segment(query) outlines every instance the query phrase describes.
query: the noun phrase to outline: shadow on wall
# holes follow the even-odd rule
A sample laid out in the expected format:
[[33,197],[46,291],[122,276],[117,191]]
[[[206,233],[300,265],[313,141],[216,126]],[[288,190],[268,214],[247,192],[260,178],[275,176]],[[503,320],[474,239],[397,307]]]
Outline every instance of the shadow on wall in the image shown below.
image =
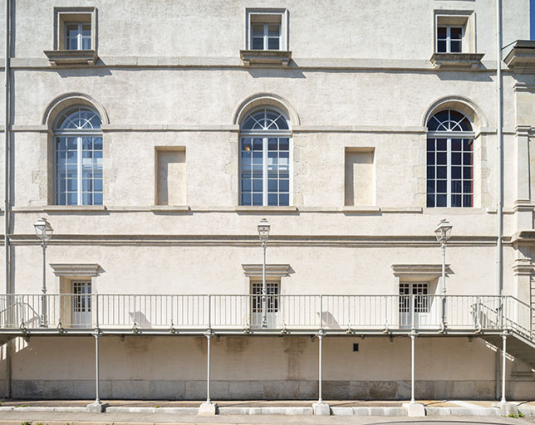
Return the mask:
[[[105,68],[97,67],[99,68],[71,69],[59,69],[55,70],[53,69],[49,71],[55,72],[62,78],[67,78],[74,77],[78,78],[83,77],[103,77],[112,75],[111,70]],[[100,60],[98,65],[105,65]]]
[[297,70],[285,68],[286,69],[267,69],[247,69],[248,73],[250,74],[252,78],[286,78],[284,79],[293,78],[307,78],[302,72]]

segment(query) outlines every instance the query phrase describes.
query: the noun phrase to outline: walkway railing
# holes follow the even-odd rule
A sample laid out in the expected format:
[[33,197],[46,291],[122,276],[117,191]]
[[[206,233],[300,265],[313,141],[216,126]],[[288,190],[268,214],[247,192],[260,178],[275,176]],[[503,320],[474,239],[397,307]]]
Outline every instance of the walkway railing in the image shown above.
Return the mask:
[[[512,330],[530,339],[534,339],[533,328],[534,310],[528,305],[510,296],[498,297],[494,296],[380,295],[266,295],[264,304],[262,295],[165,295],[73,294],[49,295],[18,294],[14,295],[0,295],[0,330],[62,329],[66,330],[91,329],[135,331],[152,330],[199,330],[252,331],[260,329],[271,331],[336,331],[343,332],[364,331],[389,332],[399,330],[425,330],[494,331],[506,329]],[[267,326],[261,327],[265,313]]]

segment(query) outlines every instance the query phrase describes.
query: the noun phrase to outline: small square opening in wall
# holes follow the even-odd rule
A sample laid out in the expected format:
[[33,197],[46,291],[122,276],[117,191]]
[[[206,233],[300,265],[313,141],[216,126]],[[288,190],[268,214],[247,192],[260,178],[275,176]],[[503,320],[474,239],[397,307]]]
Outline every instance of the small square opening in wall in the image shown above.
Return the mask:
[[358,343],[354,343],[353,346],[353,352],[359,352],[359,345]]

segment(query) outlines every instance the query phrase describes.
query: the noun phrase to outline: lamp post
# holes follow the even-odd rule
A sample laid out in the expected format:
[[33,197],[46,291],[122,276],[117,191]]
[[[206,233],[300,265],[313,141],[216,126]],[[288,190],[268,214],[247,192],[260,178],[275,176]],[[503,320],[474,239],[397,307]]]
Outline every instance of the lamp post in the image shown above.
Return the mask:
[[267,296],[266,273],[266,245],[269,235],[270,229],[270,225],[264,217],[258,224],[258,231],[260,240],[262,244],[263,252],[262,284],[262,322],[261,326],[264,328],[267,327],[267,301],[266,296]]
[[435,234],[438,242],[441,243],[442,253],[442,276],[441,283],[442,305],[442,330],[444,330],[446,326],[446,305],[445,307],[446,299],[446,280],[445,282],[446,274],[446,242],[450,239],[452,230],[452,225],[444,218],[438,225],[435,230]]
[[40,321],[40,327],[47,327],[47,313],[46,290],[46,245],[48,241],[52,238],[53,230],[49,222],[44,218],[40,218],[34,225],[37,237],[40,239],[43,254],[42,287],[42,297],[41,299],[42,305]]

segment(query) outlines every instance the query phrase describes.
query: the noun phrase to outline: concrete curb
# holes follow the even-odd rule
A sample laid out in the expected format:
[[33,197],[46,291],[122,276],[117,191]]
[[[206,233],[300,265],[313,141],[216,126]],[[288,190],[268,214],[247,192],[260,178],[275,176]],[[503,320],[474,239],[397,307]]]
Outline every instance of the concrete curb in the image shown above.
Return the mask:
[[304,416],[313,415],[313,407],[261,407],[255,408],[223,407],[219,407],[219,415],[283,415]]
[[401,416],[407,416],[407,409],[400,407],[383,407],[385,408],[377,407],[331,407],[334,416]]
[[159,408],[151,407],[123,407],[118,406],[114,407],[107,407],[105,412],[116,413],[161,413],[166,414],[189,415],[197,415],[199,409],[195,407],[163,407]]
[[[219,415],[234,416],[262,415],[314,416],[313,407],[219,407]],[[499,407],[480,407],[475,405],[471,407],[425,407],[426,416],[438,416],[445,417],[450,416],[503,417],[502,413]],[[407,408],[400,407],[340,407],[332,406],[332,416],[376,416],[381,417],[408,416]],[[199,409],[195,407],[137,407],[107,406],[106,412],[113,413],[168,414],[183,416],[197,415]],[[75,413],[86,413],[86,409],[82,407],[30,407],[0,406],[0,412],[52,412]],[[535,408],[520,405],[517,409],[527,417],[535,417]],[[106,418],[104,412],[101,418]],[[101,424],[109,423],[105,421]]]
[[0,407],[0,412],[5,411],[12,411],[35,412],[67,412],[82,413],[87,411],[85,407],[29,407],[5,406]]
[[499,408],[473,407],[474,408],[464,407],[426,407],[426,415],[429,416],[484,416],[501,417],[501,413]]

